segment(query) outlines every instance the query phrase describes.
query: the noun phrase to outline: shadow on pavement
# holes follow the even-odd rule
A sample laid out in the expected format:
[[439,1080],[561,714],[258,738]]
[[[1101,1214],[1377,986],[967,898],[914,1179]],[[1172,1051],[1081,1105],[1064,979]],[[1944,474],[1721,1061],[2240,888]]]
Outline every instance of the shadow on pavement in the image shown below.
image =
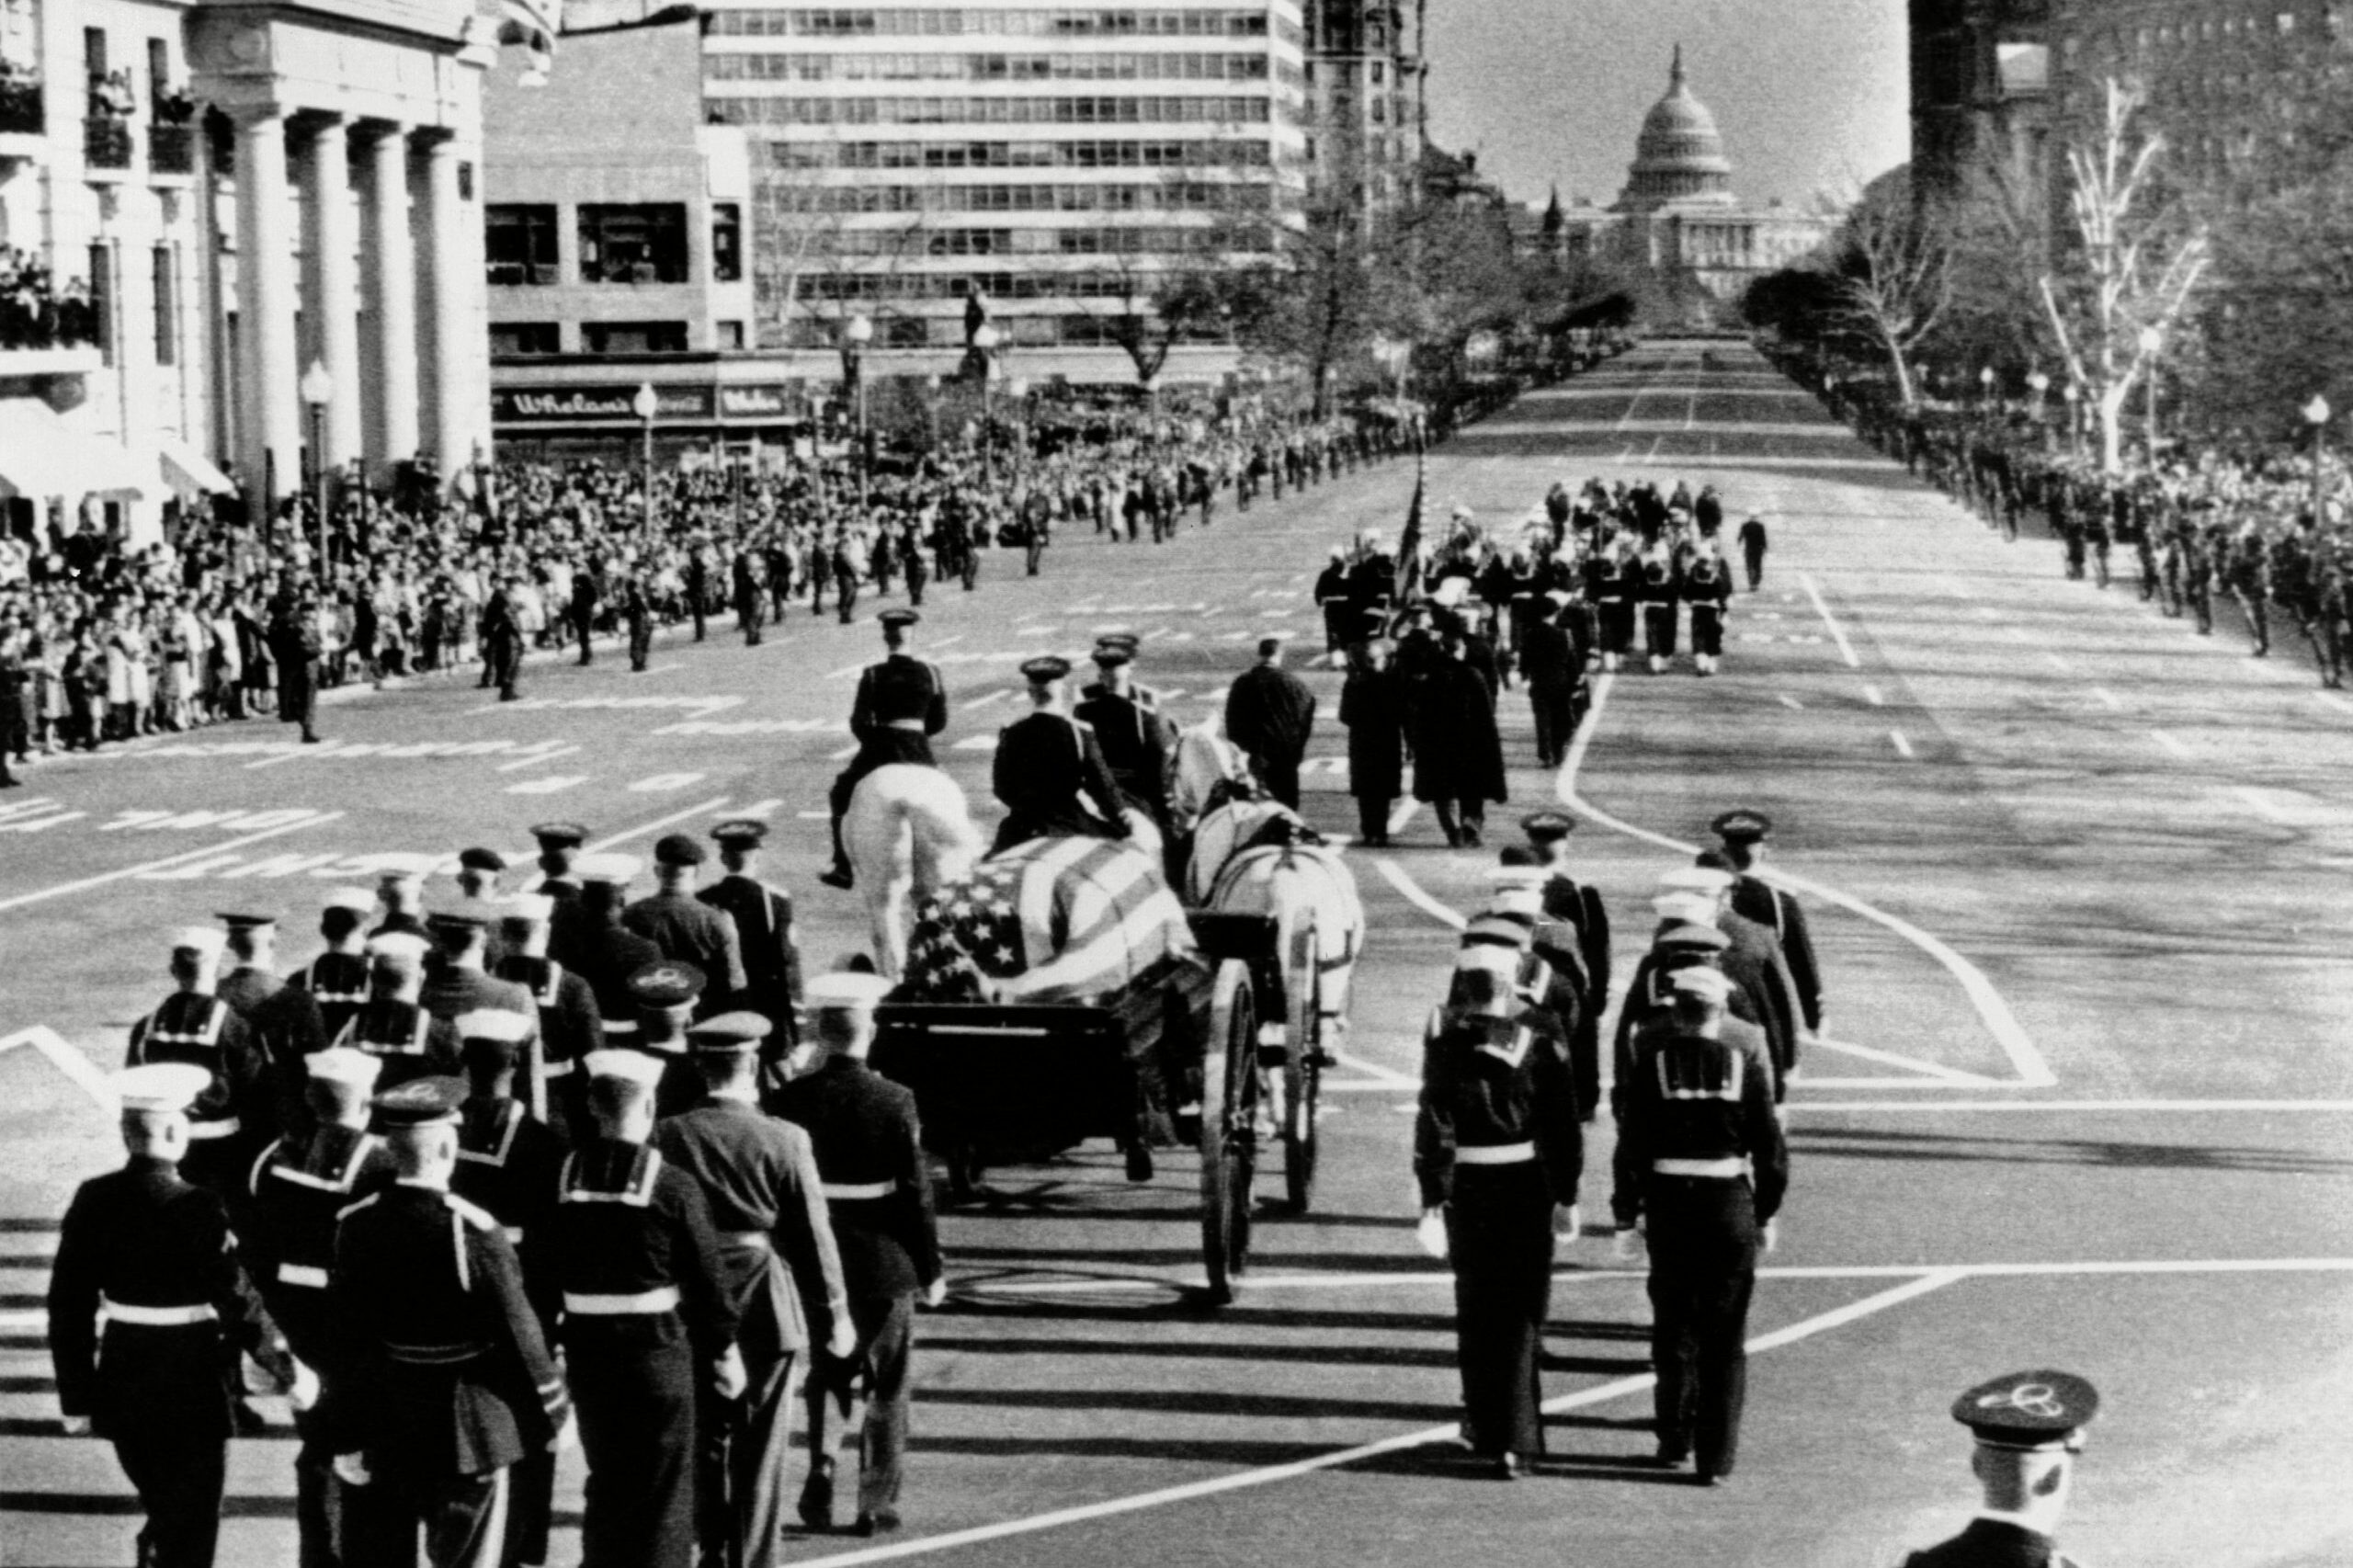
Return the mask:
[[2311,1155],[2258,1148],[2068,1139],[2024,1139],[1847,1130],[1805,1130],[1790,1136],[1791,1152],[1860,1159],[2011,1163],[2325,1176],[2353,1171],[2353,1158]]

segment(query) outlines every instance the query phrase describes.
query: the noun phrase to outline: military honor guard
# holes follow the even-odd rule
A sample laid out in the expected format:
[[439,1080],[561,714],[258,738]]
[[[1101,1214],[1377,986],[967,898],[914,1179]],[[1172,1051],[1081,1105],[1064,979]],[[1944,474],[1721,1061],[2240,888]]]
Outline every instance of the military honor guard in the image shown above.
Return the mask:
[[589,983],[608,1042],[618,1044],[635,1033],[635,1003],[629,991],[630,977],[663,959],[656,943],[624,927],[621,917],[628,902],[627,889],[642,869],[637,858],[625,854],[605,853],[582,858],[574,868],[581,881],[581,892],[568,921],[560,903],[549,951],[553,958]]
[[430,945],[425,936],[393,930],[369,939],[369,997],[332,1041],[379,1058],[382,1064],[381,1088],[390,1089],[419,1077],[454,1075],[459,1063],[458,1040],[449,1021],[436,1017],[422,1005],[426,960]]
[[737,930],[730,915],[695,897],[696,876],[708,857],[700,842],[688,835],[673,834],[663,836],[653,847],[657,891],[628,905],[621,915],[623,927],[654,943],[664,959],[699,968],[710,981],[701,994],[704,1008],[714,1011],[744,988],[746,979]]
[[2076,1462],[2085,1447],[2085,1431],[2100,1407],[2097,1391],[2086,1379],[2063,1371],[2037,1369],[1990,1380],[1965,1392],[1952,1404],[1952,1418],[1969,1428],[1974,1440],[1972,1469],[1982,1489],[1983,1506],[1964,1531],[1942,1543],[1907,1555],[1902,1568],[2081,1568],[2058,1550],[2055,1538],[2071,1494]]
[[332,1040],[367,999],[369,992],[365,926],[375,907],[375,895],[366,889],[347,887],[332,890],[324,903],[317,928],[326,949],[295,973],[289,983],[308,992],[318,1008],[323,1040]]
[[517,982],[495,977],[490,972],[493,940],[501,919],[502,906],[470,900],[429,914],[426,924],[435,949],[419,1001],[436,1018],[451,1022],[465,1014],[495,1007],[517,1015],[530,1026],[535,1051],[537,1006],[529,991]]
[[937,767],[929,741],[947,725],[946,684],[938,667],[906,652],[921,616],[913,608],[894,608],[878,614],[887,651],[886,658],[862,671],[850,718],[850,728],[859,750],[835,781],[829,797],[834,852],[833,865],[819,879],[828,885],[847,891],[853,886],[853,872],[840,837],[841,822],[858,783],[878,767],[901,763]]
[[283,982],[275,966],[276,915],[224,912],[217,916],[225,930],[224,970],[216,994],[242,1017],[266,1065],[271,1083],[271,1126],[277,1131],[303,1124],[304,1057],[326,1046],[324,1015],[315,998],[306,990]]
[[497,976],[525,988],[540,1019],[536,1042],[528,1044],[518,1069],[518,1095],[533,1116],[565,1133],[586,1123],[579,1064],[590,1052],[605,1048],[604,1033],[594,994],[586,981],[548,955],[554,902],[543,893],[521,893],[511,898],[501,907],[500,921],[507,954],[497,965]]
[[1092,730],[1120,796],[1165,831],[1169,824],[1167,784],[1171,762],[1169,730],[1134,683],[1132,670],[1138,644],[1120,633],[1100,639],[1091,655],[1100,676],[1074,710],[1074,717]]
[[1695,964],[1674,971],[1672,1028],[1642,1042],[1618,1091],[1618,1130],[1612,1203],[1620,1256],[1631,1257],[1637,1229],[1648,1246],[1657,1460],[1669,1467],[1693,1460],[1700,1484],[1718,1485],[1734,1471],[1745,1385],[1745,1328],[1758,1255],[1770,1250],[1789,1177],[1788,1155],[1769,1082],[1755,1069],[1753,1058],[1720,1038],[1732,982],[1718,969]]
[[811,1469],[798,1505],[802,1522],[813,1529],[832,1528],[838,1456],[855,1401],[864,1396],[864,1417],[855,1431],[859,1464],[854,1528],[871,1536],[897,1529],[912,1400],[909,1378],[915,1301],[938,1305],[946,1287],[914,1096],[867,1066],[875,1031],[874,1009],[890,987],[874,974],[835,973],[813,979],[807,989],[813,1028],[824,1056],[813,1072],[790,1083],[776,1096],[776,1112],[806,1131],[811,1140],[842,1263],[857,1341],[849,1355],[821,1360],[809,1382]]
[[1044,655],[1020,665],[1033,711],[1001,729],[992,767],[993,793],[1008,809],[989,851],[993,856],[1036,837],[1071,835],[1125,838],[1131,834],[1124,805],[1094,732],[1068,713],[1066,683],[1072,665],[1059,655]]
[[814,1343],[837,1360],[850,1358],[858,1345],[845,1279],[811,1142],[806,1131],[759,1108],[760,1064],[770,1021],[759,1013],[732,1012],[712,1017],[688,1030],[688,1044],[706,1092],[699,1103],[657,1123],[652,1145],[674,1166],[696,1177],[710,1205],[724,1285],[736,1304],[746,1388],[734,1402],[706,1401],[698,1460],[704,1518],[700,1533],[705,1568],[773,1568],[780,1551],[792,1413]]
[[[111,1076],[127,1159],[123,1168],[81,1184],[63,1216],[47,1295],[48,1340],[64,1434],[108,1440],[145,1516],[138,1538],[138,1560],[155,1568],[210,1568],[215,1559],[233,1411],[222,1368],[242,1352],[271,1357],[272,1324],[240,1268],[221,1194],[188,1183],[178,1169],[191,1148],[192,1110],[217,1085],[212,1072],[199,1063],[176,1061],[136,1065]],[[272,1356],[282,1382],[291,1382],[291,1367]]]
[[395,1163],[395,1181],[343,1212],[328,1299],[339,1335],[337,1358],[327,1378],[320,1418],[337,1447],[336,1475],[345,1483],[346,1568],[409,1568],[416,1560],[420,1530],[427,1568],[499,1568],[506,1552],[511,1471],[522,1459],[554,1443],[570,1413],[564,1376],[550,1353],[512,1244],[493,1215],[453,1193],[464,1082],[438,1074],[412,1080],[377,1094],[372,1106]]
[[699,1391],[707,1378],[731,1402],[745,1392],[745,1368],[736,1345],[740,1309],[724,1271],[708,1200],[698,1179],[651,1146],[662,1062],[638,1051],[607,1050],[588,1061],[595,1133],[565,1157],[553,1213],[533,1240],[535,1263],[560,1298],[563,1340],[588,1471],[583,1529],[584,1568],[695,1568]]
[[225,937],[214,928],[193,926],[176,935],[168,968],[176,990],[152,1013],[133,1023],[124,1065],[133,1067],[179,1062],[203,1069],[209,1082],[181,1114],[188,1146],[172,1161],[184,1178],[230,1201],[238,1195],[251,1151],[273,1131],[268,1124],[274,1109],[268,1065],[243,1017],[216,994]]
[[1744,809],[1722,812],[1710,825],[1722,845],[1722,854],[1734,877],[1729,898],[1734,913],[1770,930],[1779,945],[1795,988],[1795,999],[1806,1031],[1818,1037],[1823,1029],[1824,1004],[1821,971],[1803,908],[1793,894],[1764,880],[1758,873],[1773,825],[1770,818],[1759,812]]
[[801,990],[801,960],[795,933],[793,903],[790,896],[762,877],[761,856],[768,827],[757,819],[739,818],[721,822],[711,831],[724,873],[696,896],[733,921],[745,971],[745,983],[736,1000],[739,1006],[767,1018],[771,1029],[762,1051],[764,1061],[773,1062],[787,1054],[797,1040],[796,1011]]
[[378,902],[383,913],[369,933],[370,937],[393,933],[403,933],[423,937],[426,933],[423,898],[423,882],[436,862],[433,857],[419,855],[389,856],[378,875]]
[[1526,1006],[1518,990],[1521,971],[1517,951],[1502,944],[1473,944],[1459,952],[1449,1003],[1434,1012],[1427,1028],[1413,1165],[1423,1208],[1424,1245],[1449,1259],[1455,1275],[1458,1358],[1471,1451],[1505,1480],[1545,1450],[1538,1369],[1556,1237],[1575,1237],[1584,1144],[1565,1040],[1546,1013]]

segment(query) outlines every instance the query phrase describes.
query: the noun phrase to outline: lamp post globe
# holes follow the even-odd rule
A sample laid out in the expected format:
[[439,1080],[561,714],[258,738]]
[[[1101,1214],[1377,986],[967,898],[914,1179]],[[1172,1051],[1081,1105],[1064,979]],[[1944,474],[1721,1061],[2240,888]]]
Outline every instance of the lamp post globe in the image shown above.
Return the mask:
[[652,475],[654,453],[654,422],[659,408],[658,397],[650,382],[642,382],[631,400],[631,410],[641,422],[642,429],[641,473],[641,501],[643,526],[650,531],[654,522]]

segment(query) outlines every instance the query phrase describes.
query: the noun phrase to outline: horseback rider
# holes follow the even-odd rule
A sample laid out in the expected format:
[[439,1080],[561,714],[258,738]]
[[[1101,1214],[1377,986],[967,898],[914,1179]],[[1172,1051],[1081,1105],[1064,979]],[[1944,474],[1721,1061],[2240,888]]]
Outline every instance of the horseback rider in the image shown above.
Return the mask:
[[[989,852],[992,857],[1035,837],[1077,835],[1126,839],[1131,832],[1121,800],[1094,731],[1068,713],[1065,683],[1071,668],[1066,659],[1048,654],[1021,665],[1034,711],[1001,729],[993,771],[993,791],[1008,811]],[[1093,804],[1093,815],[1081,801]]]
[[1092,729],[1120,795],[1165,831],[1169,824],[1168,778],[1171,743],[1168,723],[1157,714],[1150,696],[1133,679],[1132,664],[1139,644],[1128,634],[1111,632],[1099,640],[1091,656],[1100,673],[1099,682],[1086,688],[1073,715]]
[[929,742],[948,722],[945,681],[937,666],[905,653],[910,632],[922,620],[918,611],[895,607],[877,616],[889,654],[862,671],[849,722],[859,749],[835,782],[829,797],[835,860],[819,881],[844,891],[854,886],[854,875],[842,838],[842,821],[858,782],[878,768],[893,763],[938,767]]

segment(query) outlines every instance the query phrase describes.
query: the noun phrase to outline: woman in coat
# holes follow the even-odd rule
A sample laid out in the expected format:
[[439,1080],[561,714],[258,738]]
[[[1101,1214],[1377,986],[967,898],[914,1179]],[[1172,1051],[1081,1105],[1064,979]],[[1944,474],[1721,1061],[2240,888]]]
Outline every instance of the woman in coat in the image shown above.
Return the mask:
[[1478,846],[1482,842],[1484,803],[1508,800],[1492,688],[1467,659],[1469,634],[1455,627],[1445,633],[1442,656],[1430,662],[1409,698],[1415,767],[1414,798],[1435,808],[1450,846]]
[[1391,662],[1392,644],[1377,639],[1351,650],[1349,672],[1340,696],[1339,719],[1348,733],[1349,790],[1358,803],[1360,844],[1370,848],[1389,846],[1388,824],[1393,801],[1402,792],[1406,716],[1401,681]]

